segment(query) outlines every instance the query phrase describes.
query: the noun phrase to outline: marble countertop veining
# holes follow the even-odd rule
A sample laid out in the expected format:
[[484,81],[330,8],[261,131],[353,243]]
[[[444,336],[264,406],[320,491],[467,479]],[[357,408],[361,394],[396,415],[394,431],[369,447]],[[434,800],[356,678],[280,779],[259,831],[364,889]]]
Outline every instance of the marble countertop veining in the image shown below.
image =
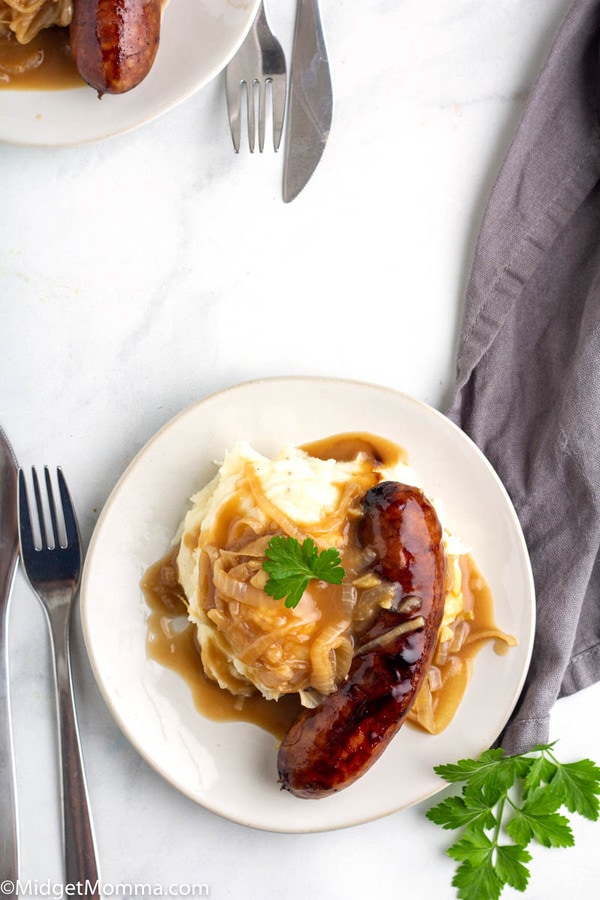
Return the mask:
[[[156,430],[195,400],[237,382],[273,375],[323,375],[361,380],[401,390],[443,410],[451,394],[463,296],[484,203],[569,0],[451,0],[441,3],[339,0],[321,5],[335,93],[334,122],[322,163],[301,195],[289,206],[281,201],[283,154],[233,154],[226,118],[223,75],[158,120],[109,142],[59,149],[0,145],[1,212],[0,219],[0,420],[22,464],[62,464],[74,495],[86,544],[110,491],[129,462]],[[444,854],[450,836],[424,819],[429,801],[372,823],[325,834],[290,835],[255,831],[219,818],[180,794],[147,765],[123,737],[101,697],[88,663],[77,616],[73,635],[76,694],[103,880],[106,886],[145,884],[176,886],[188,897],[196,884],[216,900],[394,897],[402,895],[451,900],[454,863]],[[22,875],[34,897],[48,884],[57,896],[62,879],[54,710],[47,636],[41,610],[19,572],[14,589],[10,623],[11,682],[20,808]],[[597,825],[575,819],[576,847],[566,850],[535,850],[528,898],[558,898],[573,890],[584,900],[598,895]],[[564,759],[600,758],[599,686],[557,703],[551,725]],[[290,54],[294,15],[293,0],[265,3],[272,27]]]

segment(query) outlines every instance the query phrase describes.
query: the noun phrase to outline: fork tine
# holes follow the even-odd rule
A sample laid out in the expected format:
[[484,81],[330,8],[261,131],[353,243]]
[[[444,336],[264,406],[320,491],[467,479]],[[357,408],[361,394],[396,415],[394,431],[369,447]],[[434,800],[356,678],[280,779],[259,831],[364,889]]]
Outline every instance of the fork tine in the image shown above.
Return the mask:
[[57,477],[62,506],[65,529],[66,542],[65,547],[72,547],[79,542],[79,531],[78,524],[74,509],[68,488],[61,468],[57,467]]
[[239,80],[234,79],[229,69],[226,74],[226,95],[228,114],[231,134],[235,152],[239,153],[241,138],[241,126],[240,103],[241,85]]
[[264,149],[265,137],[266,101],[267,85],[271,79],[267,79],[259,82],[258,87],[258,126],[259,148],[259,152],[262,153]]
[[249,144],[250,152],[253,153],[255,148],[255,133],[256,129],[255,118],[255,105],[254,101],[255,85],[254,81],[246,81],[247,107],[248,130],[249,140]]
[[[50,478],[49,468],[45,466],[44,471],[46,488],[53,538],[54,545],[57,549],[61,544],[60,539],[56,511],[56,507],[53,490]],[[42,511],[40,506],[39,510],[40,520],[42,517]]]
[[279,149],[282,137],[286,103],[286,79],[285,78],[274,78],[272,81],[272,98],[273,120],[273,139],[275,152]]
[[28,499],[27,486],[23,469],[19,469],[19,487],[18,491],[19,513],[20,535],[21,555],[35,552],[35,543]]
[[43,507],[39,482],[36,469],[32,466],[32,477],[37,514],[38,524],[42,548],[50,547],[49,545],[43,511]]

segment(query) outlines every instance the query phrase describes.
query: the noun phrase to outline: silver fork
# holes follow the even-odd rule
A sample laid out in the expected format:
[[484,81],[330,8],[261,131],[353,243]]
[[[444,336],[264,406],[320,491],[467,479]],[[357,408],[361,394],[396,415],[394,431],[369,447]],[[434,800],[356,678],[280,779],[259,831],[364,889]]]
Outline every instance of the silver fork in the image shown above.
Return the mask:
[[75,708],[71,673],[69,632],[72,607],[79,584],[81,568],[81,555],[78,525],[62,470],[56,470],[63,521],[59,523],[49,469],[44,467],[48,517],[44,512],[44,505],[36,470],[31,469],[35,501],[35,518],[40,539],[37,543],[23,469],[19,471],[19,521],[21,560],[31,587],[42,603],[49,626],[54,659],[55,685],[57,693],[59,746],[61,762],[61,793],[63,809],[63,836],[66,884],[84,884],[84,897],[99,897],[98,874],[95,846]]
[[266,123],[267,88],[270,84],[273,122],[273,140],[275,152],[279,149],[282,135],[287,91],[287,73],[285,56],[280,43],[273,34],[267,21],[263,3],[261,2],[254,22],[245,40],[226,69],[226,95],[229,121],[235,152],[239,152],[241,140],[241,119],[242,93],[246,94],[249,146],[254,153],[256,130],[255,94],[258,94],[258,143],[260,153],[264,150]]

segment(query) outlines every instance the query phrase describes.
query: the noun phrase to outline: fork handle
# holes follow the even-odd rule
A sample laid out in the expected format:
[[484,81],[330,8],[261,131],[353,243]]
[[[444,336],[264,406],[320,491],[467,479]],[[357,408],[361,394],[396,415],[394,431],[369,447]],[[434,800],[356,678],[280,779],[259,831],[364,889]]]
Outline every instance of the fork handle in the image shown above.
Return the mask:
[[100,895],[99,876],[91,817],[74,700],[69,648],[70,606],[69,602],[70,592],[66,591],[64,602],[55,601],[53,610],[48,613],[53,649],[57,693],[59,742],[63,811],[63,834],[66,884],[82,885],[78,891],[78,895],[97,899]]
[[[8,665],[7,630],[8,600],[0,608],[0,881],[2,881],[2,895],[9,900],[17,900],[17,882],[19,877],[18,864],[18,855],[17,803],[16,792],[8,679]],[[0,590],[9,596],[16,566],[14,562],[6,576],[6,583],[0,586]]]

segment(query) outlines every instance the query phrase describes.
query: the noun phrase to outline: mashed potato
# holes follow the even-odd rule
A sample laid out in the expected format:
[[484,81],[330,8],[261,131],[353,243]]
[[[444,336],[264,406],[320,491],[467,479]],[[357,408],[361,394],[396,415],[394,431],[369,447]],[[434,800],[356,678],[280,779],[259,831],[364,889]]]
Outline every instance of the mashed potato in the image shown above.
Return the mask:
[[244,442],[229,450],[214,480],[192,498],[192,506],[181,527],[178,559],[179,579],[188,600],[190,618],[196,623],[204,671],[230,692],[244,696],[257,689],[270,700],[287,693],[300,692],[304,704],[316,702],[310,692],[328,694],[346,674],[352,657],[353,600],[357,591],[350,585],[327,585],[313,581],[296,608],[289,609],[263,591],[268,576],[262,568],[266,546],[274,534],[285,534],[302,540],[310,536],[321,547],[335,546],[345,554],[349,519],[366,489],[382,477],[409,478],[410,470],[399,461],[392,469],[379,469],[364,451],[348,461],[317,458],[290,446],[272,460],[261,455]]

